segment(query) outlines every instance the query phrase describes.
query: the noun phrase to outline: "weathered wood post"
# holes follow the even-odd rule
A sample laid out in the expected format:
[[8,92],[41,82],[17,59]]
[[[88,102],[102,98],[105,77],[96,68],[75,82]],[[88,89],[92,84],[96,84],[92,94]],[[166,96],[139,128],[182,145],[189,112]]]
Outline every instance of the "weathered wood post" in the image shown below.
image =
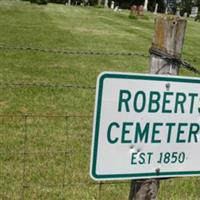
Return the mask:
[[[156,17],[155,22],[155,31],[153,39],[152,46],[150,49],[150,74],[155,74],[178,75],[179,71],[179,65],[177,60],[181,58],[182,48],[183,46],[186,27],[187,22],[185,18],[181,18],[176,16],[162,15]],[[159,187],[159,179],[147,179],[149,180],[144,180],[132,181],[129,196],[129,200],[157,200],[157,194]],[[159,168],[157,172],[159,175]]]

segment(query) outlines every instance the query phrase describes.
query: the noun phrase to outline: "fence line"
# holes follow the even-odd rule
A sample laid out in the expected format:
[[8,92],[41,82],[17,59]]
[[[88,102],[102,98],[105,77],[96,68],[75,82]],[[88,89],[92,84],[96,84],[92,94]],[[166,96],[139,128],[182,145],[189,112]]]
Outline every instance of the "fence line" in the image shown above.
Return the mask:
[[149,57],[148,55],[140,52],[130,52],[124,51],[118,52],[110,51],[104,52],[106,51],[100,51],[92,50],[88,51],[84,50],[85,51],[73,50],[75,51],[64,49],[48,49],[39,47],[23,46],[10,46],[2,44],[0,44],[0,49],[5,50],[14,50],[27,51],[47,53],[61,54],[68,55],[74,55],[91,56],[134,56]]
[[71,89],[69,88],[76,89],[86,89],[93,90],[97,87],[93,86],[81,85],[70,84],[58,83],[38,83],[40,82],[34,83],[14,83],[0,82],[0,87],[12,87],[17,88],[17,87],[21,88],[26,87],[33,87],[50,88],[67,88]]
[[[88,56],[135,56],[140,57],[149,58],[149,55],[139,52],[128,52],[124,51],[120,52],[113,52],[115,51],[105,52],[92,50],[88,51],[75,51],[63,49],[50,49],[42,48],[38,47],[38,48],[34,47],[20,46],[9,46],[4,44],[0,44],[0,50],[15,50],[36,52],[49,53],[60,54],[67,55]],[[153,48],[149,48],[149,53],[161,58],[162,59],[166,60],[166,62],[173,64],[193,73],[196,74],[200,75],[200,70],[189,62],[188,62],[184,59],[177,58],[166,53],[159,51],[161,50],[156,50]],[[41,87],[48,87],[50,86],[47,86],[51,84],[40,83],[34,83],[31,85],[23,83],[6,83],[7,87],[12,86],[18,87],[16,86],[22,87],[29,86],[34,87],[38,87],[39,84],[40,86]],[[77,85],[77,86],[69,84],[65,85],[66,84],[52,84],[53,85],[49,87],[73,88],[73,87],[78,88],[87,89],[92,88],[90,89],[95,89],[95,87],[91,86],[81,86]],[[164,65],[162,68],[166,67]],[[190,61],[192,61],[191,58]]]
[[[22,182],[17,182],[20,186],[20,193],[16,199],[28,199],[26,195],[27,191],[32,190],[41,190],[45,188],[56,190],[55,188],[59,189],[63,198],[71,195],[69,187],[74,191],[82,191],[87,196],[89,187],[95,188],[94,193],[94,199],[109,199],[106,195],[110,194],[111,196],[115,195],[117,199],[126,199],[124,188],[129,188],[130,182],[125,180],[117,181],[106,181],[94,182],[89,177],[89,159],[91,140],[91,126],[92,114],[72,113],[55,114],[33,113],[0,113],[0,160],[1,166],[5,166],[4,170],[0,172],[0,179],[3,185],[0,184],[0,198],[5,196],[2,189],[7,187],[7,184],[11,185],[16,184],[16,181],[12,183],[11,179],[13,176],[16,180],[19,176],[22,178]],[[183,180],[180,178],[175,179],[170,179],[163,183],[161,193],[163,195],[169,183],[174,187],[174,182],[181,184],[187,183],[187,180]],[[15,158],[15,169],[13,172],[12,167],[8,161],[13,158]],[[196,178],[192,183],[200,184],[200,179]],[[15,170],[19,170],[21,174],[15,174]],[[6,191],[6,195],[9,195],[9,191]],[[86,196],[81,199],[88,199]],[[50,177],[45,175],[50,173]],[[57,143],[57,146],[51,143]],[[44,142],[43,146],[39,145]],[[194,195],[193,199],[197,199]],[[189,200],[189,193],[187,193]],[[45,142],[49,140],[46,144]]]
[[[68,156],[72,154],[73,150],[70,151],[68,148],[69,133],[68,132],[68,118],[80,118],[82,121],[86,117],[91,119],[92,115],[72,114],[64,114],[60,115],[54,114],[34,114],[4,113],[0,113],[0,118],[7,118],[5,119],[11,118],[11,121],[15,123],[15,124],[20,123],[23,128],[22,132],[23,142],[22,150],[18,151],[14,150],[12,151],[5,150],[7,151],[0,151],[0,156],[19,156],[23,159],[21,160],[22,164],[22,174],[21,192],[20,199],[25,199],[25,193],[28,188],[61,188],[62,194],[64,194],[65,187],[83,187],[98,186],[97,195],[98,199],[101,199],[102,187],[104,185],[112,185],[125,184],[125,183],[129,184],[129,181],[122,181],[96,182],[89,180],[82,182],[76,182],[66,183],[66,176],[67,170],[66,172]],[[28,129],[29,124],[28,123],[29,118],[37,118],[41,119],[47,118],[47,119],[51,118],[55,119],[56,118],[60,119],[63,118],[65,122],[65,127],[63,131],[65,135],[65,142],[63,150],[49,151],[45,150],[43,151],[37,150],[39,151],[29,151],[28,141],[30,136]],[[56,184],[50,184],[48,183],[44,184],[32,183],[27,180],[28,160],[29,154],[36,154],[38,155],[45,154],[48,159],[48,154],[53,154],[51,153],[58,155],[62,154],[63,160],[62,179],[60,183]],[[3,135],[2,130],[3,127],[7,128],[5,124],[9,123],[6,119],[5,123],[2,119],[1,124],[0,138]],[[18,122],[14,121],[16,117],[21,119]],[[3,165],[5,161],[0,157],[1,163]],[[0,172],[0,180],[2,178]],[[1,188],[0,190],[0,198],[1,196]]]
[[62,114],[50,113],[0,113],[0,117],[34,117],[39,118],[37,117],[48,118],[89,118],[93,117],[92,113],[88,113],[83,115],[84,114],[78,113],[66,113]]

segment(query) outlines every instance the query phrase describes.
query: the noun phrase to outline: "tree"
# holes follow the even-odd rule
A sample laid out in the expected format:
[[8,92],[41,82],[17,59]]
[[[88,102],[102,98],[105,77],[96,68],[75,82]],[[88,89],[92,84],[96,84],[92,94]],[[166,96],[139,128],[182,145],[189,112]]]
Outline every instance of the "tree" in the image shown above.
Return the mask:
[[162,13],[165,12],[165,5],[164,0],[151,0],[150,2],[149,0],[148,6],[148,10],[152,12],[154,11],[156,3],[158,4],[158,12]]
[[186,11],[188,14],[192,12],[191,11],[193,4],[193,0],[183,0],[179,3],[178,4],[177,6],[180,8],[181,14],[182,16]]
[[43,4],[44,5],[48,4],[48,0],[30,0],[31,3],[34,3],[42,5]]

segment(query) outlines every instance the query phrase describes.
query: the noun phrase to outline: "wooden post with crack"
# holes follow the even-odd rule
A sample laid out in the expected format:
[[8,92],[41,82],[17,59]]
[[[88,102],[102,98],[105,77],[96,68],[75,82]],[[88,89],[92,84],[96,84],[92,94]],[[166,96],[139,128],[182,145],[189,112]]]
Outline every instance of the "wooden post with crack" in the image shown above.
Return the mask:
[[[165,15],[161,15],[156,17],[155,22],[155,31],[153,39],[152,46],[150,49],[150,74],[162,74],[167,76],[170,75],[179,75],[179,65],[177,60],[181,58],[182,50],[183,45],[184,41],[186,26],[187,22],[185,18],[181,18],[176,16]],[[159,188],[160,179],[151,179],[132,181],[129,196],[129,200],[156,200]],[[159,177],[159,173],[163,170],[156,168],[155,171],[155,175]]]

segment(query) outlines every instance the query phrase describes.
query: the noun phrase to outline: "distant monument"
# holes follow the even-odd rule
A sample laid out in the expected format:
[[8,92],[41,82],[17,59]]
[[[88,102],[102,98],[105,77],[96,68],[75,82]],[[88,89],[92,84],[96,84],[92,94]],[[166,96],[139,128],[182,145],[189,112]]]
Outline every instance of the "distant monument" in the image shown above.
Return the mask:
[[104,3],[104,7],[107,8],[108,8],[108,0],[105,0]]
[[188,13],[186,11],[184,14],[185,19],[186,18],[188,17]]
[[144,11],[147,11],[148,9],[148,0],[145,0],[144,5]]
[[179,7],[176,11],[176,16],[180,17],[180,10]]
[[114,6],[115,2],[113,1],[111,1],[111,9],[114,9]]
[[119,6],[116,6],[114,9],[115,13],[116,12],[119,10]]
[[135,5],[131,6],[131,14],[135,14],[139,16],[143,16],[144,14],[144,6],[142,5],[138,6]]
[[192,7],[192,8],[191,12],[190,17],[194,17],[195,18],[198,14],[198,7]]
[[158,8],[158,3],[156,3],[155,7],[154,14],[157,14]]

